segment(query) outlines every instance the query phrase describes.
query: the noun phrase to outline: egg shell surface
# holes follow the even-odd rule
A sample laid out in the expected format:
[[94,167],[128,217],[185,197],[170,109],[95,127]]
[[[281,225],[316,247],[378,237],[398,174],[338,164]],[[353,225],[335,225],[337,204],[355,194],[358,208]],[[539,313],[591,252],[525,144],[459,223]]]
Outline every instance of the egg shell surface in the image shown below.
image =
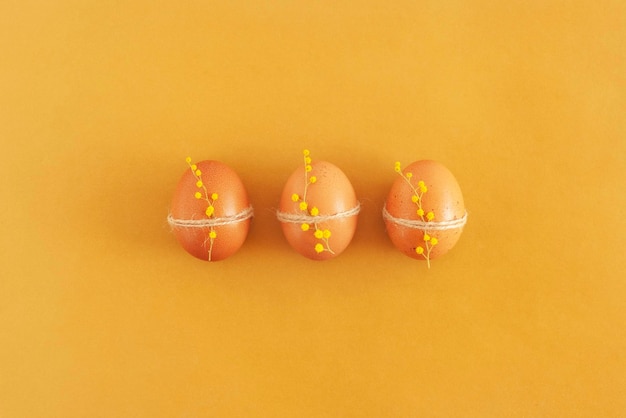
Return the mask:
[[[445,166],[438,162],[430,160],[421,160],[411,163],[402,172],[405,178],[399,176],[393,183],[386,200],[386,209],[395,218],[411,220],[423,220],[417,213],[418,206],[412,199],[414,192],[407,182],[407,173],[411,173],[410,182],[419,191],[418,182],[423,181],[427,188],[421,199],[422,208],[425,213],[434,212],[434,222],[450,221],[463,218],[466,212],[461,189],[455,177]],[[395,247],[408,256],[420,260],[425,260],[424,256],[416,253],[417,246],[425,247],[424,236],[425,231],[397,224],[385,218],[387,232]],[[457,242],[462,234],[463,227],[440,231],[428,231],[429,236],[437,238],[438,242],[432,249],[429,256],[431,260],[441,256],[448,252]]]
[[[300,205],[303,201],[306,181],[304,168],[297,169],[288,179],[283,189],[279,206],[280,212],[297,215],[311,216],[311,208],[317,208],[320,216],[333,215],[348,211],[356,207],[358,203],[355,192],[351,183],[341,169],[331,163],[323,161],[313,161],[311,165],[311,170],[308,174],[308,178],[316,177],[315,183],[309,184],[306,189],[306,197],[307,211],[300,210]],[[282,230],[289,244],[299,253],[313,260],[327,260],[337,256],[345,250],[353,238],[356,229],[358,216],[356,214],[348,217],[342,217],[317,223],[308,221],[309,229],[304,231],[301,223],[281,222]],[[315,237],[315,229],[331,231],[327,241]],[[318,252],[314,249],[319,243],[325,247],[324,251]],[[301,199],[295,202],[292,198],[294,194],[298,195]]]
[[[176,219],[187,220],[209,219],[206,213],[209,204],[208,200],[215,193],[218,198],[213,202],[214,212],[212,218],[222,218],[236,215],[247,209],[250,205],[247,193],[243,183],[235,171],[228,166],[218,161],[206,160],[195,164],[201,173],[200,178],[204,187],[197,187],[198,178],[192,169],[187,169],[180,179],[174,194],[171,206],[171,216]],[[173,231],[177,239],[183,248],[193,256],[206,261],[219,261],[231,256],[241,248],[249,232],[250,218],[232,224],[213,227],[216,235],[211,248],[209,235],[211,230],[209,227],[188,227],[174,226]],[[202,194],[201,198],[194,197],[198,192]]]

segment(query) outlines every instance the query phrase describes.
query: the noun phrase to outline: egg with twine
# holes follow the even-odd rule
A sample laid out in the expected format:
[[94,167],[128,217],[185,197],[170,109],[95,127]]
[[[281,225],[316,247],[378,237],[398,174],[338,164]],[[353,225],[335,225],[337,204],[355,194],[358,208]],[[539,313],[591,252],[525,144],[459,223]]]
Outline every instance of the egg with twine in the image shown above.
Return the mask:
[[333,258],[339,255],[347,248],[355,233],[360,206],[351,183],[345,174],[337,166],[325,161],[313,161],[309,150],[303,150],[302,166],[293,172],[286,182],[281,195],[277,217],[280,222],[286,240],[297,252],[310,259],[319,261]]
[[190,254],[197,258],[212,262],[226,259],[239,250],[247,236],[253,212],[245,187],[236,172],[225,164],[218,161],[208,160],[192,163],[191,157],[186,157],[188,168],[180,179],[173,197],[168,222],[181,246]]
[[451,172],[441,163],[430,160],[420,160],[412,163],[402,170],[400,161],[395,163],[395,171],[399,174],[389,192],[383,210],[383,217],[388,235],[395,247],[408,256],[420,260],[426,261],[429,269],[432,260],[440,257],[452,249],[459,239],[467,220],[467,213],[459,184]]

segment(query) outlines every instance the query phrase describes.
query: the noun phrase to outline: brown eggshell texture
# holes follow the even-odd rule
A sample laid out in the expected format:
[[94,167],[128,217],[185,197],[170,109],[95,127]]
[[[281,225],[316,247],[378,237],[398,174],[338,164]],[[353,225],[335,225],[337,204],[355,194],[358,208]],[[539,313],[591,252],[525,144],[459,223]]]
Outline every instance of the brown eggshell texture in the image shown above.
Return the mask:
[[[295,170],[286,182],[281,196],[279,208],[280,212],[298,215],[309,215],[312,208],[316,207],[319,211],[319,215],[332,215],[348,211],[356,207],[358,203],[355,192],[348,178],[339,168],[329,162],[321,161],[313,161],[311,165],[312,170],[308,174],[308,178],[315,177],[317,182],[308,185],[306,196],[307,210],[303,211],[298,207],[303,200],[293,201],[292,197],[294,193],[302,198],[304,194],[305,182],[305,171],[304,167]],[[301,223],[281,222],[282,230],[289,244],[297,251],[304,256],[314,260],[325,260],[335,257],[345,250],[352,239],[356,229],[357,221],[357,215],[320,222],[316,227],[322,231],[327,230],[331,233],[326,242],[315,237],[316,224],[312,223],[307,231],[303,231]],[[318,252],[314,249],[318,244],[323,245],[325,251]]]
[[[201,179],[207,191],[197,185],[197,178],[191,169],[187,169],[178,183],[171,205],[171,216],[176,219],[186,220],[209,219],[206,213],[208,204],[205,197],[216,193],[218,197],[214,202],[214,211],[213,218],[219,218],[233,216],[247,209],[250,205],[245,187],[236,172],[222,162],[206,160],[196,163],[197,169],[201,171]],[[210,227],[196,228],[173,226],[173,232],[183,248],[193,256],[203,260],[212,261],[222,260],[232,255],[244,244],[249,228],[250,218],[236,223],[214,227],[216,235],[211,249],[210,244]],[[198,199],[194,196],[198,192],[202,193],[202,198]]]
[[[460,187],[455,177],[444,165],[432,160],[423,160],[414,162],[402,170],[403,175],[412,174],[410,180],[415,188],[421,179],[425,183],[427,190],[422,197],[422,207],[425,213],[432,211],[435,215],[433,221],[438,222],[460,219],[465,215],[465,206]],[[422,220],[417,213],[417,205],[412,201],[413,191],[405,179],[398,175],[391,188],[386,200],[386,209],[395,218],[414,220]],[[415,259],[426,260],[423,255],[417,254],[415,250],[417,246],[425,247],[424,236],[424,231],[399,225],[387,219],[385,221],[388,234],[394,245],[405,254]],[[433,231],[428,234],[438,240],[437,245],[433,246],[429,256],[431,260],[441,256],[449,251],[458,241],[462,232],[462,227],[443,231]]]

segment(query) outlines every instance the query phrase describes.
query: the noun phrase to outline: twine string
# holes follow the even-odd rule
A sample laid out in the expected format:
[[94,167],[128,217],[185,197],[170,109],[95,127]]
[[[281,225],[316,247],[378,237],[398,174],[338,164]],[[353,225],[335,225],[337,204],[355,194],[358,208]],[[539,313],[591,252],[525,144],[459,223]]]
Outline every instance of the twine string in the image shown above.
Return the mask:
[[463,227],[466,224],[468,215],[467,210],[462,218],[446,221],[432,221],[412,220],[400,218],[396,218],[387,211],[386,206],[384,206],[382,211],[383,215],[383,219],[388,220],[398,225],[414,229],[433,231],[442,231],[459,228]]
[[170,214],[167,219],[167,220],[171,227],[194,228],[207,228],[235,224],[251,218],[254,213],[253,207],[249,205],[249,207],[234,215],[230,216],[213,218],[199,219],[176,219]]
[[296,214],[278,211],[276,213],[277,218],[280,222],[301,224],[306,223],[320,223],[328,221],[350,217],[360,213],[360,203],[357,203],[357,205],[349,210],[330,215],[325,215],[311,216],[307,214]]

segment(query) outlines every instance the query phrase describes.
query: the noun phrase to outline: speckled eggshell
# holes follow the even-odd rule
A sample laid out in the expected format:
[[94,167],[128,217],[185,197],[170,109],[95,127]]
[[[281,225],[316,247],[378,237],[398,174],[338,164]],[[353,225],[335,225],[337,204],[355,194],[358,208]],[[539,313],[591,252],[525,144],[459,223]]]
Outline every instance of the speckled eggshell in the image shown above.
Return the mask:
[[[299,209],[299,203],[292,200],[293,193],[303,197],[305,181],[305,175],[304,168],[297,169],[288,179],[285,185],[281,196],[279,208],[280,212],[299,215],[308,213],[313,207],[317,207],[320,215],[331,215],[344,212],[355,208],[358,204],[355,192],[348,178],[337,166],[325,161],[314,161],[311,165],[312,171],[307,175],[316,177],[317,181],[308,186],[306,200],[309,207],[305,213]],[[303,231],[300,223],[281,222],[284,235],[291,246],[302,255],[313,260],[327,260],[337,256],[345,250],[351,241],[355,232],[357,223],[357,214],[353,216],[330,220],[318,224],[318,228],[322,230],[329,230],[331,235],[328,239],[328,244],[333,253],[328,251],[316,252],[315,245],[324,242],[314,236],[315,225],[311,223],[309,231]]]
[[[183,248],[193,256],[206,261],[219,261],[231,256],[240,249],[246,239],[250,223],[250,218],[236,223],[214,227],[216,234],[209,259],[210,240],[208,227],[194,228],[174,226],[173,231],[177,239]],[[218,198],[214,203],[214,218],[219,218],[233,216],[247,209],[250,205],[244,185],[236,172],[226,165],[217,161],[206,160],[196,163],[197,169],[201,170],[201,178],[209,196],[217,192]],[[208,219],[206,212],[208,204],[204,198],[206,194],[203,188],[196,187],[197,180],[192,170],[188,168],[181,178],[174,194],[171,206],[171,216],[176,219],[187,220]],[[196,192],[201,192],[203,196],[199,200],[195,196]]]
[[[402,174],[413,173],[410,180],[415,187],[420,180],[424,181],[428,191],[422,196],[422,207],[425,212],[431,211],[435,214],[434,222],[449,221],[463,218],[465,214],[465,207],[460,187],[455,177],[444,165],[432,160],[420,160],[412,163],[403,170]],[[398,176],[391,188],[386,200],[386,209],[395,218],[414,220],[420,220],[416,204],[411,200],[414,193],[404,178]],[[385,221],[387,232],[395,247],[408,256],[420,260],[425,260],[424,256],[416,253],[416,246],[424,246],[424,231],[399,225],[387,219]],[[431,260],[441,256],[448,252],[459,240],[463,227],[441,231],[434,231],[429,234],[437,238],[438,242],[429,254]]]

